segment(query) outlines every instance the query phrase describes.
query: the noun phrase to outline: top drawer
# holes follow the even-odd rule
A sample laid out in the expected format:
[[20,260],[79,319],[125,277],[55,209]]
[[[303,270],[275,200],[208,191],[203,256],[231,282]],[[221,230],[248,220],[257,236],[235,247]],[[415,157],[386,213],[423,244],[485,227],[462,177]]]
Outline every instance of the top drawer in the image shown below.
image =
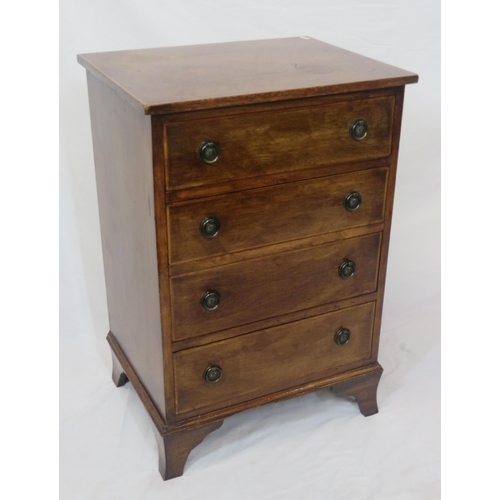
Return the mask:
[[[218,114],[210,118],[165,123],[167,146],[166,150],[167,166],[167,188],[178,189],[295,170],[321,165],[385,157],[391,154],[391,135],[395,97],[389,96],[332,103],[308,107],[263,111],[256,107],[254,112],[227,116]],[[215,162],[208,164],[200,160],[199,147],[208,140],[217,144],[218,156]],[[364,120],[368,128],[366,136],[359,141],[352,137],[351,128],[357,120]]]

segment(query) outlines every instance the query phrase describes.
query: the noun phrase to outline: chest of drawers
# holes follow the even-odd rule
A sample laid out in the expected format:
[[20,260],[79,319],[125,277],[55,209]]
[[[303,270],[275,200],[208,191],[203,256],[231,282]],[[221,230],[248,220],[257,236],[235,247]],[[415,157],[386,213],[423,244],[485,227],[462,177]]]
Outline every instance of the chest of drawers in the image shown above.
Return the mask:
[[404,85],[418,81],[416,75],[306,37],[284,39],[78,55],[87,73],[110,328],[108,339],[112,351],[114,383],[119,386],[130,380],[152,419],[159,450],[161,474],[165,480],[181,475],[189,452],[230,415],[252,407],[326,388],[355,397],[364,416],[377,413],[376,392],[382,369],[377,360],[404,91]]

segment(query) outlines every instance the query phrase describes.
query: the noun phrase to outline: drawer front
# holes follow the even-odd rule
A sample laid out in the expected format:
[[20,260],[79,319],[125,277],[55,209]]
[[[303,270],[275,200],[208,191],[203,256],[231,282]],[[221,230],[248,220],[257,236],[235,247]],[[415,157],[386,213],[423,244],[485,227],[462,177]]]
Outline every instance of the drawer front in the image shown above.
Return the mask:
[[[206,201],[189,203],[168,208],[170,244],[170,262],[175,263],[233,252],[367,224],[383,221],[387,168],[375,169],[246,191],[212,198]],[[201,222],[214,216],[221,224],[217,236],[210,238],[203,237],[200,231]],[[358,192],[361,196],[359,208],[350,211],[346,207],[346,197]]]
[[[376,291],[380,240],[378,233],[308,248],[276,254],[171,278],[171,293],[173,336],[174,341],[185,339],[320,305]],[[347,260],[354,261],[356,274],[344,280],[339,274],[339,267]],[[208,310],[201,305],[206,294],[216,292],[220,298],[219,304],[214,310]]]
[[[394,96],[342,102],[319,106],[260,112],[256,107],[254,112],[239,115],[225,116],[219,115],[206,119],[165,123],[167,143],[167,184],[169,189],[178,189],[301,169],[314,166],[385,157],[391,154],[391,135],[394,110]],[[219,147],[219,157],[214,163],[206,164],[199,157],[199,148],[205,141],[214,141]],[[364,139],[356,140],[351,137],[350,130],[353,123],[361,118],[368,124],[368,133]]]
[[[374,303],[369,303],[280,326],[176,353],[174,358],[176,410],[178,414],[203,409],[212,410],[330,376],[344,370],[359,367],[370,358],[372,351],[372,336],[374,312]],[[336,343],[337,331],[348,328],[350,335],[349,341],[342,345]],[[214,382],[208,382],[204,379],[208,367],[212,367],[211,373],[220,368],[220,378]]]

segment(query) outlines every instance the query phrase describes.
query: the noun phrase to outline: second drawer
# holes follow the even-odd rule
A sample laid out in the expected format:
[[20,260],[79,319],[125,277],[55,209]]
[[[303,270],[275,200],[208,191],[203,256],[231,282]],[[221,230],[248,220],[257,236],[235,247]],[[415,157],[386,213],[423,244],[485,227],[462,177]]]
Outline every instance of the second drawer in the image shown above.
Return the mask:
[[171,292],[173,340],[178,341],[288,313],[376,291],[381,234],[377,233],[336,242],[241,262],[171,278]]
[[[211,198],[207,200],[176,205],[168,208],[170,251],[170,263],[176,263],[218,255],[349,228],[382,221],[384,216],[384,208],[387,168],[378,168],[240,192]],[[213,219],[220,225],[214,237],[203,237],[202,221]]]

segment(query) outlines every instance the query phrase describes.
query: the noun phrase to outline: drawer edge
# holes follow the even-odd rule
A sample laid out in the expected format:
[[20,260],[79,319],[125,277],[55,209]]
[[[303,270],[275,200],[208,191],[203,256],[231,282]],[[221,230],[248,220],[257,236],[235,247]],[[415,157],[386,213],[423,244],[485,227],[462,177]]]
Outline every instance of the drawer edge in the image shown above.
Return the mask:
[[312,317],[371,302],[377,301],[378,292],[374,291],[369,293],[337,301],[319,305],[311,308],[292,312],[246,324],[195,337],[179,340],[172,343],[172,352],[174,353],[183,350],[202,346],[262,330]]
[[370,363],[351,370],[340,373],[330,377],[326,377],[315,381],[279,391],[242,402],[220,409],[201,414],[193,411],[193,415],[176,415],[175,422],[169,427],[174,431],[187,429],[196,426],[226,418],[245,410],[271,403],[288,400],[299,396],[308,394],[322,389],[331,388],[337,393],[342,394],[352,384],[356,383],[360,380],[367,378],[374,377],[380,378],[384,368],[377,362],[371,363]]
[[168,275],[172,278],[201,271],[210,266],[210,268],[220,267],[231,264],[240,262],[253,260],[270,255],[284,252],[293,251],[324,244],[333,243],[339,241],[383,232],[385,228],[385,222],[381,221],[371,224],[363,225],[301,238],[270,244],[249,249],[235,251],[231,253],[192,260],[168,265]]

